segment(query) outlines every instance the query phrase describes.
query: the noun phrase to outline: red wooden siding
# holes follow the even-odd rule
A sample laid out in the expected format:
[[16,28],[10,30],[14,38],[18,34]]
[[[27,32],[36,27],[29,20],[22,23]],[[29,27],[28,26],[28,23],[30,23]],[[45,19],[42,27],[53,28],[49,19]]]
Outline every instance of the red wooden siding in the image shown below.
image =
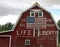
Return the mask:
[[0,37],[0,47],[9,47],[9,37]]

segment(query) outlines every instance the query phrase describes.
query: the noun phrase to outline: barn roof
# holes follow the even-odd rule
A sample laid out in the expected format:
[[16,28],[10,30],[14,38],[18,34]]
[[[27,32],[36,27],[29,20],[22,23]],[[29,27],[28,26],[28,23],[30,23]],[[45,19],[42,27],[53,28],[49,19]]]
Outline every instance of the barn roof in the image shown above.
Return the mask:
[[60,27],[59,29],[53,17],[50,12],[41,7],[39,3],[35,2],[37,3],[35,3],[29,8],[23,12],[22,13],[18,18],[17,22],[16,23],[11,30],[4,31],[0,32],[1,33],[11,32],[14,31],[15,27],[16,27],[19,20],[24,12],[25,12],[31,8],[35,6],[37,6],[41,8],[50,14],[58,30],[60,30]]

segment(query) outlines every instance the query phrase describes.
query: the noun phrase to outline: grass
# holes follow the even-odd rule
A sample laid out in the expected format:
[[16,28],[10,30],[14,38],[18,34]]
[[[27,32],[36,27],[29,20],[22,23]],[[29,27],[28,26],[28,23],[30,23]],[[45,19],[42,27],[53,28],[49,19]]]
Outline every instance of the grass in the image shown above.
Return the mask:
[[58,47],[60,47],[60,44],[58,44]]

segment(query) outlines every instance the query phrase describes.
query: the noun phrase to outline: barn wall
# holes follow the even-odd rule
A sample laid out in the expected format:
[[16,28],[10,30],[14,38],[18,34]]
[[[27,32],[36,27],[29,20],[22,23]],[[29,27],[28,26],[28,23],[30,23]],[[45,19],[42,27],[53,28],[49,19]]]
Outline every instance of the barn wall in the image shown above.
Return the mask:
[[[11,47],[17,47],[15,46],[19,47],[56,47],[57,45],[57,29],[55,24],[51,16],[51,14],[40,7],[39,6],[35,6],[29,9],[23,13],[22,13],[21,17],[18,22],[14,30],[14,31],[4,33],[0,33],[0,35],[11,35],[11,40],[12,44],[11,42]],[[43,17],[39,17],[41,18],[45,18],[46,22],[46,28],[44,28],[38,27],[39,31],[40,32],[34,32],[35,30],[35,28],[27,28],[27,17],[30,17],[30,13],[31,9],[41,9],[43,12]],[[30,45],[25,45],[25,40],[28,39],[30,40]],[[35,18],[38,18],[37,12],[35,15]],[[6,38],[3,39],[6,40]],[[3,44],[3,42],[1,43]],[[8,44],[7,42],[6,44]],[[40,21],[40,20],[39,19],[39,21]],[[36,35],[36,33],[37,33],[37,34]],[[43,46],[41,46],[41,45],[42,45]],[[5,46],[3,46],[3,47],[4,47]]]

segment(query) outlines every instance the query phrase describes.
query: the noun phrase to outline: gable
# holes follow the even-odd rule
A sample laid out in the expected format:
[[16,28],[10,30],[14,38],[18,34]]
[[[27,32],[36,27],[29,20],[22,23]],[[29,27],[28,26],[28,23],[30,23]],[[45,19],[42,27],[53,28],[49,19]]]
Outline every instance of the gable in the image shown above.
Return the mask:
[[[13,27],[14,30],[13,31],[17,31],[17,30],[20,30],[21,28],[23,29],[26,28],[26,24],[27,22],[30,23],[31,22],[31,23],[34,23],[35,22],[35,20],[33,16],[32,18],[30,17],[30,12],[33,10],[34,11],[37,13],[38,11],[42,11],[43,12],[43,17],[40,18],[41,17],[37,18],[37,20],[41,21],[43,19],[43,21],[45,21],[45,23],[42,22],[43,24],[42,25],[45,24],[44,27],[46,26],[46,28],[42,28],[44,29],[47,30],[47,27],[50,30],[51,29],[53,30],[54,27],[56,31],[58,27],[57,27],[57,25],[55,24],[55,22],[53,18],[49,12],[44,9],[42,7],[40,7],[40,5],[37,4],[34,4],[33,6],[22,13],[22,15],[20,15],[20,17],[18,19],[17,23],[15,24],[15,26]],[[36,14],[36,18],[38,15]],[[24,28],[23,26],[25,26]],[[33,24],[32,24],[31,27]],[[31,19],[33,19],[31,20]],[[26,21],[24,22],[24,21]],[[37,26],[38,27],[38,25]],[[37,21],[38,22],[38,21]],[[40,25],[41,26],[41,25]],[[22,27],[21,27],[22,26]]]
[[[43,17],[41,17],[45,19],[46,18],[46,21],[47,23],[50,23],[48,26],[51,26],[50,24],[52,24],[52,25],[55,26],[56,29],[57,29],[57,27],[54,20],[53,19],[51,15],[48,11],[46,11],[42,8],[40,6],[37,6],[37,5],[34,6],[33,7],[22,13],[22,15],[21,16],[18,23],[21,23],[21,21],[23,21],[25,17],[25,21],[27,19],[29,20],[32,19],[30,22],[34,22],[34,18],[29,18],[30,17],[30,11],[32,11],[33,10],[34,11],[38,10],[38,11],[41,10],[43,12]],[[23,20],[20,20],[23,19]],[[29,21],[28,21],[29,22]],[[49,22],[50,21],[50,22]],[[53,24],[52,23],[53,23]],[[18,24],[17,24],[18,25]],[[53,25],[54,24],[54,25]]]
[[[24,35],[28,35],[30,32],[30,35],[33,35],[33,33],[35,30],[36,29],[41,32],[46,32],[51,33],[49,32],[54,32],[54,34],[58,32],[56,31],[58,30],[54,20],[53,19],[51,15],[48,11],[46,11],[42,8],[39,6],[36,5],[27,10],[22,13],[21,17],[19,17],[19,19],[14,30],[14,31],[19,32],[20,35],[23,35],[20,33],[26,34]],[[38,12],[43,12],[43,16],[41,17],[38,16]],[[30,14],[31,16],[30,12],[34,12],[34,15],[36,16],[31,17]]]

